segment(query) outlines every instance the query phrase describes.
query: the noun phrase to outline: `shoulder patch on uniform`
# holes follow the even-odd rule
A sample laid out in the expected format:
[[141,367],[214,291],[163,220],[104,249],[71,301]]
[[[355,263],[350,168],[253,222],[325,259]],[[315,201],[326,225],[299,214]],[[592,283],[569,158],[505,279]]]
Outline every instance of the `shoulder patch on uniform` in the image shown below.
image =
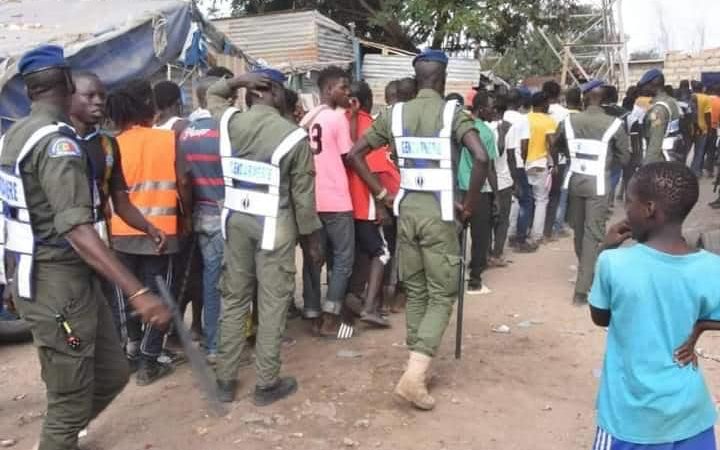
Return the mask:
[[82,152],[80,148],[77,143],[73,140],[65,137],[54,139],[56,140],[52,141],[50,147],[48,151],[48,156],[52,158],[65,157],[78,157],[82,156]]

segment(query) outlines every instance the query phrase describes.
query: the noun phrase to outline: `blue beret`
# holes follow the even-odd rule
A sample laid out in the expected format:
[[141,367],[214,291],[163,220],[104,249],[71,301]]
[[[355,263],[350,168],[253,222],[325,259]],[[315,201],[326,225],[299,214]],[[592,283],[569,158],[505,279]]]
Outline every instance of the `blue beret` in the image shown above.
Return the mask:
[[429,61],[438,62],[447,65],[448,63],[448,57],[442,50],[432,49],[426,49],[421,53],[414,58],[412,62],[413,66],[420,61]]
[[252,73],[260,74],[265,76],[271,80],[277,83],[281,84],[285,83],[286,79],[285,75],[281,71],[267,67],[263,67],[252,70]]
[[532,96],[532,92],[527,87],[523,85],[524,86],[518,86],[516,89],[518,93],[519,93],[521,97],[528,98]]
[[68,67],[65,60],[63,48],[55,45],[43,45],[27,52],[21,58],[18,63],[18,72],[24,76],[36,72],[53,68],[57,68]]
[[605,82],[601,80],[597,79],[592,79],[581,85],[580,88],[581,92],[584,93],[588,92],[599,87],[605,86]]
[[640,86],[644,85],[650,82],[663,75],[662,71],[656,68],[655,68],[648,70],[642,77],[637,84]]

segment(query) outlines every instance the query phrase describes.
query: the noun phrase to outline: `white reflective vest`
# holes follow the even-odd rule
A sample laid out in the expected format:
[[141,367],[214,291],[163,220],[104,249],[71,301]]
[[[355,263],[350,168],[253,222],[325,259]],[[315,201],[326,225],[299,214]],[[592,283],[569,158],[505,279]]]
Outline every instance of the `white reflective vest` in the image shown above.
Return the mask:
[[170,118],[163,123],[154,125],[153,128],[158,129],[169,130],[173,130],[173,126],[179,121],[183,118],[176,116]]
[[400,189],[395,199],[394,206],[394,215],[399,216],[400,203],[407,192],[433,192],[439,197],[442,221],[454,221],[454,192],[455,182],[452,166],[452,124],[457,106],[457,102],[453,100],[446,103],[443,113],[443,127],[437,137],[423,137],[405,136],[403,121],[403,113],[404,103],[399,103],[393,106],[392,113],[392,130],[401,178]]
[[[0,282],[7,284],[7,276],[5,268],[5,251],[14,255],[17,262],[16,266],[17,274],[15,280],[20,298],[27,299],[32,299],[33,293],[32,277],[36,240],[34,235],[20,170],[21,164],[32,151],[36,144],[51,134],[58,133],[62,129],[68,129],[74,132],[73,128],[63,122],[44,126],[34,132],[25,143],[19,154],[13,171],[0,170],[0,201],[3,213],[0,217]],[[101,228],[107,230],[102,216],[98,210],[100,202],[94,180],[90,180],[92,187],[91,193],[93,198],[95,223],[96,229]],[[2,154],[4,143],[4,135],[0,140],[0,155]]]
[[[263,220],[263,232],[261,246],[261,250],[273,250],[275,246],[275,240],[280,199],[279,189],[281,184],[280,163],[307,134],[304,129],[298,128],[285,137],[274,151],[269,162],[256,161],[232,156],[232,146],[230,141],[229,128],[230,118],[241,110],[236,108],[228,108],[221,118],[220,125],[220,152],[225,188],[225,196],[224,205],[221,215],[223,237],[227,239],[226,226],[227,218],[231,212],[237,212],[255,216]],[[235,186],[240,183],[240,187]]]
[[588,176],[592,176],[596,178],[596,195],[601,196],[606,195],[606,178],[605,171],[610,141],[623,123],[620,119],[615,119],[610,126],[605,132],[601,140],[576,138],[574,130],[569,115],[564,122],[566,137],[571,160],[569,169],[564,182],[564,188],[568,190],[570,179],[574,173]]
[[664,107],[667,111],[670,119],[668,123],[662,145],[662,152],[667,162],[672,160],[670,153],[675,147],[680,137],[680,119],[672,119],[672,111],[669,105],[664,102],[656,102],[656,104]]

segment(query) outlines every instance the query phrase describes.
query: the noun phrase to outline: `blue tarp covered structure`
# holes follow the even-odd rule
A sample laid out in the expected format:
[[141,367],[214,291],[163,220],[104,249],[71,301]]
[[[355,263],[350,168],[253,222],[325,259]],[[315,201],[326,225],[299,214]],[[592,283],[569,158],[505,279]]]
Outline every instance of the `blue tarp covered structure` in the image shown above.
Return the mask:
[[0,15],[3,19],[0,25],[0,110],[1,128],[5,130],[10,122],[29,113],[29,101],[25,95],[24,86],[16,70],[17,61],[25,51],[44,43],[52,43],[64,46],[66,57],[73,69],[94,71],[111,89],[134,78],[149,77],[167,64],[203,65],[207,63],[207,45],[212,46],[216,52],[245,56],[206,20],[191,1],[181,0],[22,0],[0,3]]

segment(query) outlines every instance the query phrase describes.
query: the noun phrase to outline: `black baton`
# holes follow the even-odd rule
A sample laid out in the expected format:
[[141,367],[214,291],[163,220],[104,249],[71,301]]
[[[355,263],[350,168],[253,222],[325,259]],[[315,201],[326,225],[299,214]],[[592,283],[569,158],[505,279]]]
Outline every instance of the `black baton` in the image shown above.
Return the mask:
[[458,302],[456,323],[455,358],[459,360],[462,355],[462,343],[463,321],[464,304],[465,284],[465,268],[466,252],[468,228],[467,225],[463,224],[463,229],[461,233],[460,242],[461,249],[460,250],[460,271],[458,283]]
[[159,290],[162,300],[171,311],[175,328],[186,356],[190,363],[193,374],[195,378],[199,383],[201,388],[204,392],[211,412],[218,416],[223,416],[227,414],[226,410],[219,399],[216,386],[205,358],[202,354],[193,344],[191,336],[185,324],[177,306],[164,280],[161,276],[156,276],[155,280]]

